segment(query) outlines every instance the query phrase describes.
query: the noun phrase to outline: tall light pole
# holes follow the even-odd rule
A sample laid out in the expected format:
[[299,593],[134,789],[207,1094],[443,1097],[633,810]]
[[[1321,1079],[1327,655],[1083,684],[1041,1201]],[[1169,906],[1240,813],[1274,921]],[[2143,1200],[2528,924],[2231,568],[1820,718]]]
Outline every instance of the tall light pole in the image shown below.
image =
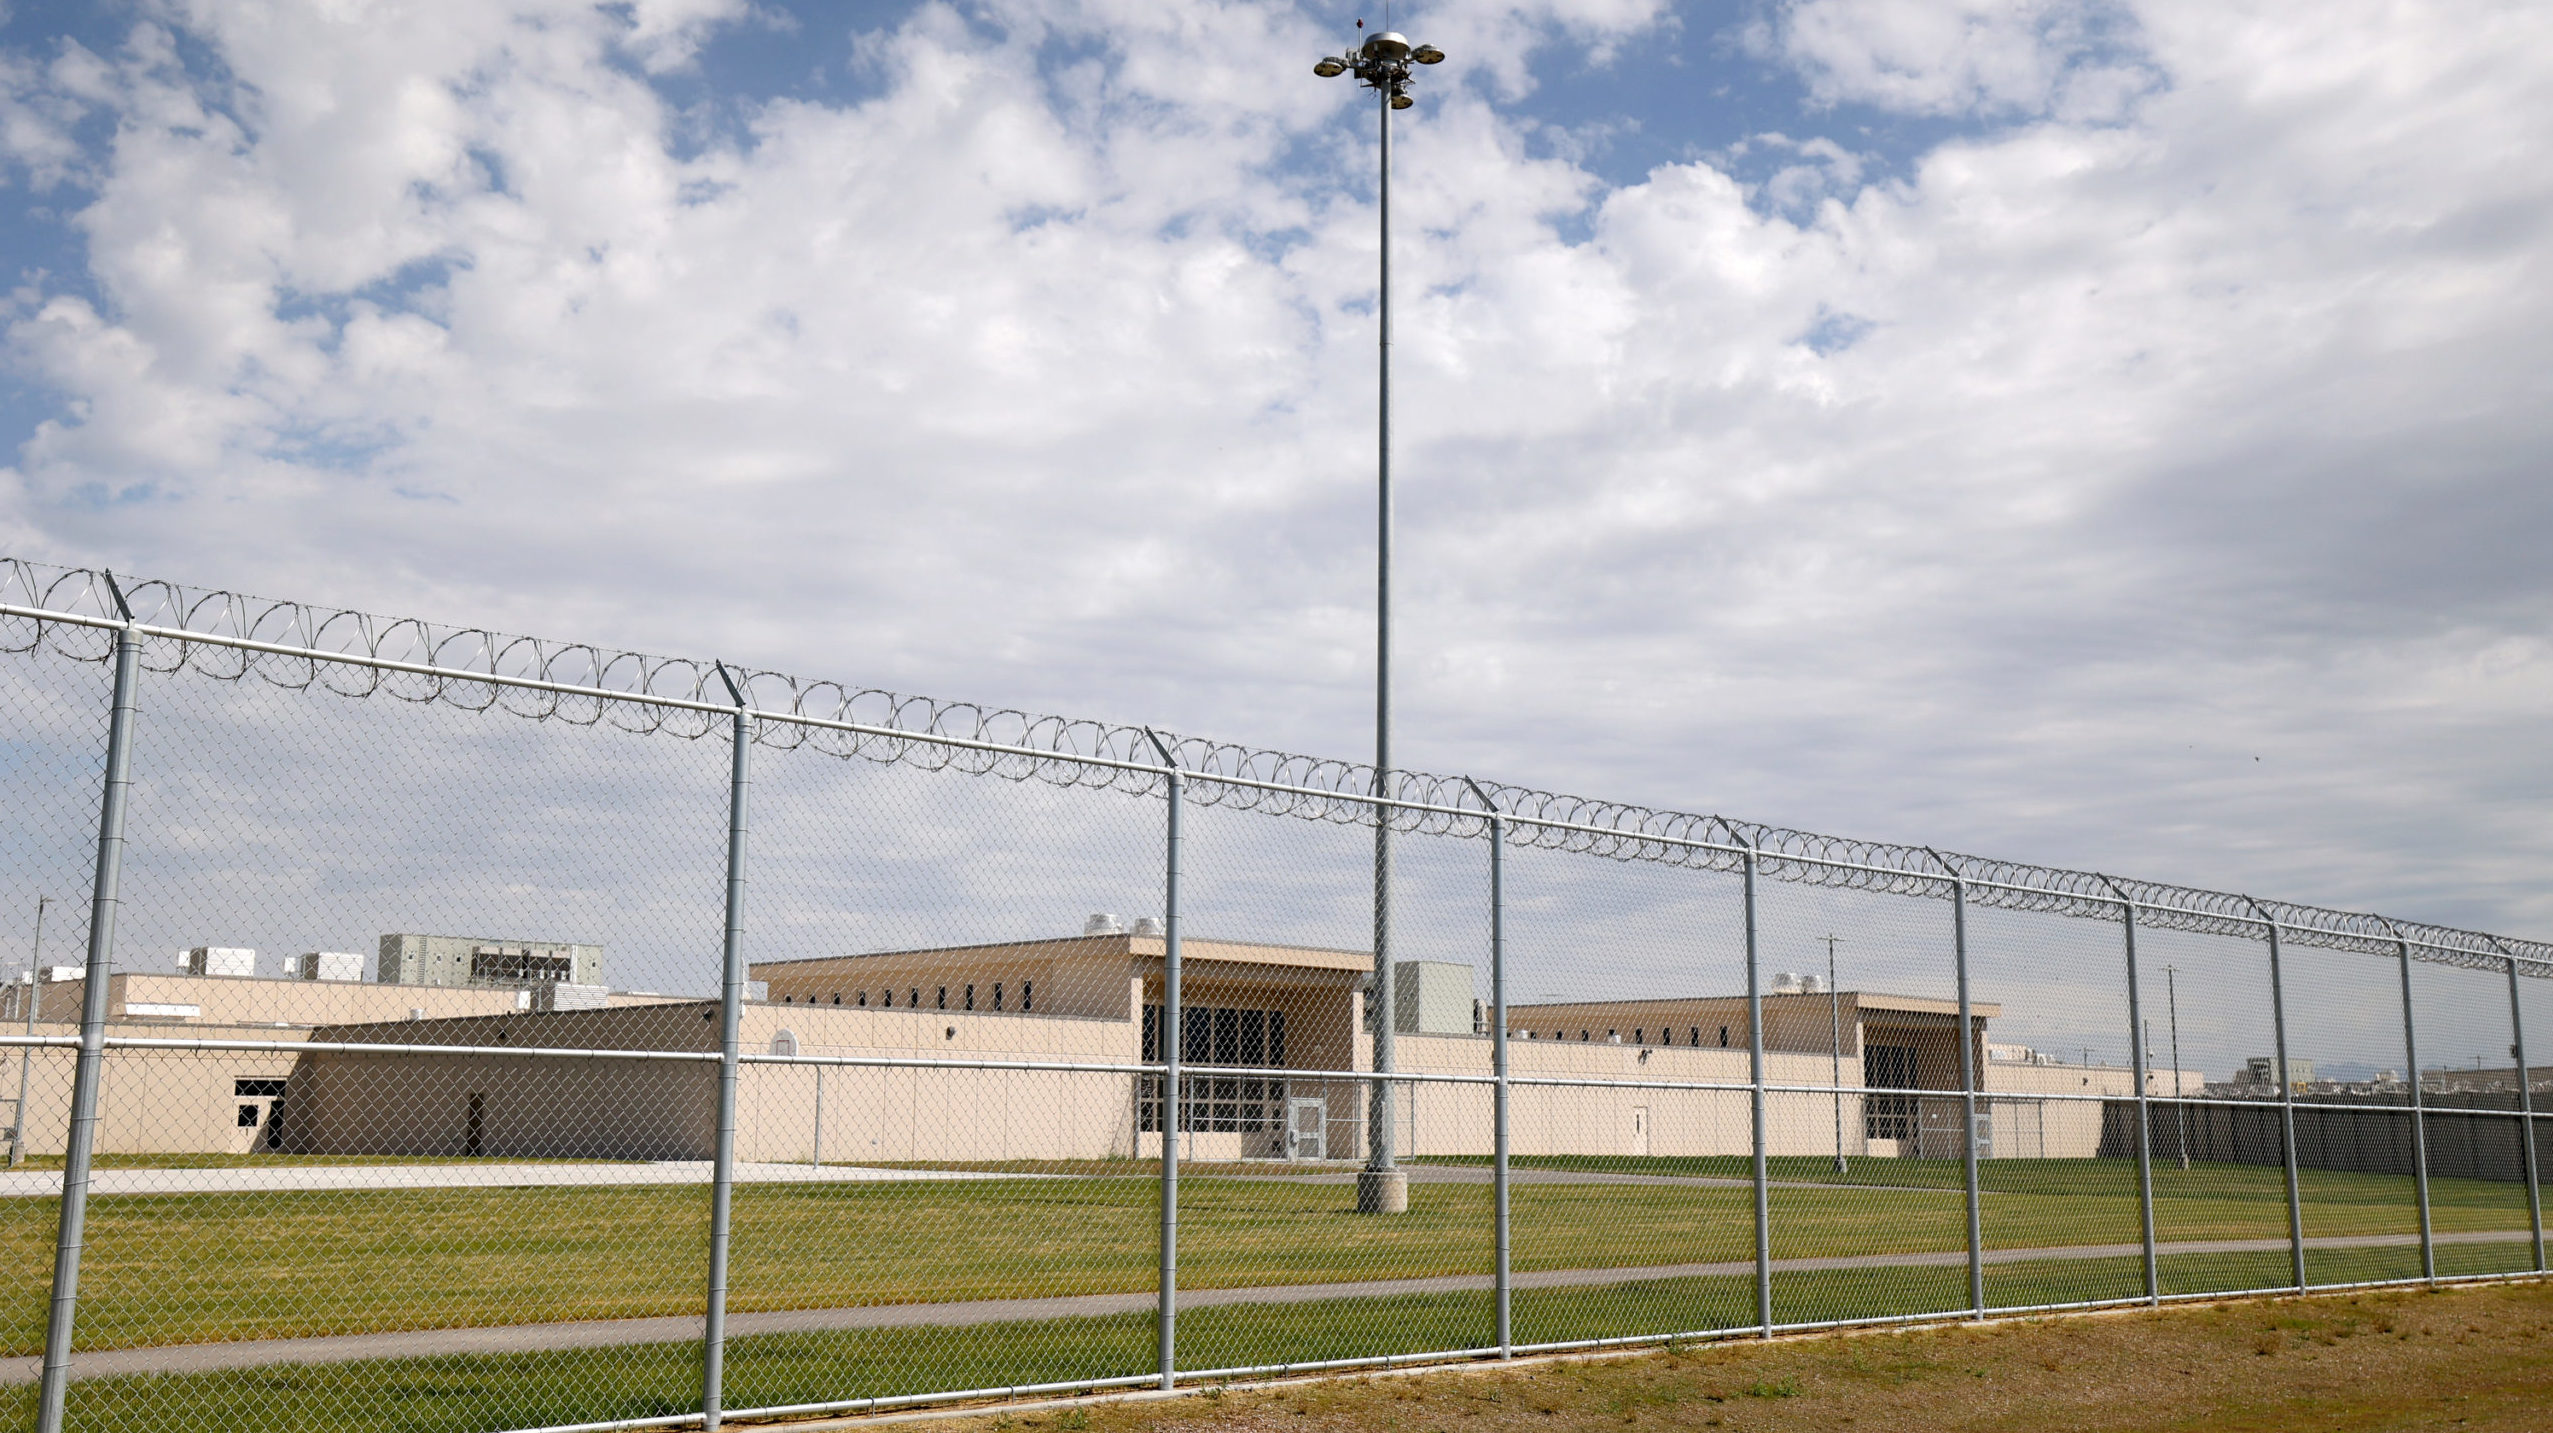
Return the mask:
[[[1413,65],[1442,63],[1444,53],[1431,45],[1412,46],[1403,35],[1387,30],[1370,35],[1348,54],[1322,57],[1314,72],[1325,79],[1350,74],[1378,94],[1380,264],[1378,294],[1378,512],[1376,741],[1374,795],[1391,796],[1390,713],[1390,651],[1391,484],[1390,367],[1391,346],[1389,193],[1391,114],[1415,104],[1408,90]],[[1378,805],[1375,812],[1374,893],[1374,973],[1369,1008],[1373,1023],[1375,1074],[1386,1077],[1394,1071],[1394,1038],[1397,1015],[1390,944],[1391,808]],[[1396,1213],[1407,1211],[1407,1176],[1395,1163],[1394,1092],[1388,1080],[1376,1079],[1369,1094],[1368,1159],[1358,1178],[1359,1212]]]
[[2177,1032],[2176,967],[2168,963],[2165,968],[2167,978],[2167,998],[2174,1084],[2172,1095],[2175,1105],[2179,1168],[2185,1171],[2190,1167],[2187,1126],[2187,1109],[2182,1100],[2181,1077],[2181,1060]]
[[[14,1108],[6,1167],[15,1169],[24,1161],[29,1077],[32,1045],[22,1049],[16,1102]],[[28,979],[25,995],[26,1032],[31,1038],[35,1034],[37,1003],[41,987],[41,938],[45,912],[51,898],[40,895],[36,916]]]
[[1837,982],[1835,949],[1840,937],[1830,933],[1824,940],[1827,946],[1829,977],[1832,1081],[1834,1088],[1834,1121],[1835,1143],[1833,1169],[1839,1175],[1847,1172],[1847,1160],[1844,1151],[1844,1123],[1840,1071],[1840,992]]

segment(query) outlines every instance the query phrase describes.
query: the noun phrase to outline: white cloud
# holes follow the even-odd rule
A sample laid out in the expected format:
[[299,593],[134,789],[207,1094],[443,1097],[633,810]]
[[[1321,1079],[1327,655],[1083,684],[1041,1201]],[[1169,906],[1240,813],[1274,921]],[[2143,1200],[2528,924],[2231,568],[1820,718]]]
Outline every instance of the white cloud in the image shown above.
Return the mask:
[[[2021,122],[1948,140],[1893,177],[1803,113],[1769,197],[1704,164],[1670,165],[1624,188],[1526,146],[1516,112],[1537,70],[1662,22],[1651,6],[1453,11],[1406,23],[1456,54],[1399,134],[1405,746],[1412,761],[1737,814],[2542,929],[2542,761],[2527,738],[2553,679],[2540,581],[2547,314],[2546,17],[2532,5],[2235,10],[2221,5],[1884,7],[1819,1],[1784,10],[1768,42],[1821,101]],[[745,139],[693,147],[640,66],[696,51],[727,11],[484,3],[338,22],[319,7],[204,6],[173,22],[223,62],[210,74],[152,24],[71,74],[21,57],[8,91],[31,113],[110,108],[113,138],[76,157],[39,133],[17,162],[85,177],[86,285],[55,282],[12,309],[11,352],[63,405],[19,456],[1,521],[19,551],[324,598],[1354,753],[1370,601],[1371,117],[1307,67],[1338,36],[1289,11],[1228,3],[922,9],[868,44],[873,96],[754,101]]]
[[1925,115],[2062,113],[2070,119],[2096,120],[2114,117],[2155,78],[2139,49],[2136,21],[2127,4],[2080,0],[1795,0],[1750,28],[1751,47],[1799,67],[1816,99],[1827,104],[1848,102]]

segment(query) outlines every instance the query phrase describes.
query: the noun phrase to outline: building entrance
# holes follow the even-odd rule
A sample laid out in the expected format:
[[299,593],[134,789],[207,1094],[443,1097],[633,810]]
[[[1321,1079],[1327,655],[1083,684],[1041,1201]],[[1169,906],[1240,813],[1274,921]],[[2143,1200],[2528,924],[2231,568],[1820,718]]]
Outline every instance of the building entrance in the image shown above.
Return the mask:
[[1286,1139],[1286,1151],[1288,1159],[1302,1161],[1318,1161],[1326,1158],[1326,1099],[1297,1097],[1289,1100]]

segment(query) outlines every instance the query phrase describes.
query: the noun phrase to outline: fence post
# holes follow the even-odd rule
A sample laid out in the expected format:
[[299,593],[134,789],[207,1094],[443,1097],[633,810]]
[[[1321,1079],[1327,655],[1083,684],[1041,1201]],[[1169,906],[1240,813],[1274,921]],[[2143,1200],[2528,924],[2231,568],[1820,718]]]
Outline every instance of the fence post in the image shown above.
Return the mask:
[[745,974],[742,915],[747,875],[749,754],[753,730],[751,708],[744,694],[722,662],[717,670],[735,703],[732,736],[729,839],[722,976],[721,1045],[717,1128],[713,1172],[708,1292],[704,1333],[703,1425],[714,1432],[722,1424],[723,1364],[740,1065],[740,1026]]
[[1501,1358],[1512,1358],[1511,1215],[1510,1207],[1511,1099],[1504,933],[1503,855],[1507,829],[1504,815],[1476,782],[1466,777],[1466,784],[1488,810],[1489,862],[1489,926],[1493,1076],[1493,1193],[1495,1336]]
[[1772,1337],[1773,1318],[1770,1271],[1766,1087],[1758,932],[1757,893],[1758,851],[1754,842],[1742,839],[1744,945],[1747,985],[1751,1103],[1755,1252],[1758,1321],[1763,1338]]
[[1368,1096],[1367,1160],[1357,1177],[1357,1206],[1359,1213],[1394,1214],[1407,1212],[1407,1173],[1397,1165],[1396,1103],[1400,1094],[1389,1077],[1396,1069],[1397,1004],[1392,936],[1393,816],[1391,774],[1382,768],[1378,751],[1373,808],[1375,823],[1373,908],[1373,993],[1369,1000],[1374,1074]]
[[2386,923],[2395,933],[2402,991],[2407,1080],[2410,1092],[2413,1167],[2423,1279],[2436,1279],[2435,1255],[2425,1137],[2425,1113],[2416,1048],[2410,945],[2398,926],[2387,919]]
[[2279,923],[2255,900],[2244,898],[2261,917],[2266,930],[2273,1003],[2274,1049],[2280,1093],[2283,1159],[2290,1228],[2291,1260],[2295,1287],[2301,1293],[2308,1288],[2306,1268],[2295,1113],[2295,1090],[2288,1063],[2288,1048],[2283,1006],[2283,982]]
[[[59,1433],[63,1422],[75,1322],[86,1205],[94,1153],[98,1098],[120,881],[140,639],[128,604],[109,573],[105,579],[124,625],[117,630],[109,738],[92,891],[92,912],[84,980],[82,1021],[59,1214],[55,1266],[39,1398],[38,1433]],[[30,988],[31,1000],[41,984]]]
[[[1977,1148],[1977,1074],[1975,1066],[1974,1029],[1965,933],[1965,882],[1961,874],[1934,849],[1926,846],[1925,853],[1948,875],[1952,898],[1955,987],[1958,1013],[1958,1040],[1963,1120],[1963,1157],[1969,1298],[1971,1312],[1981,1317],[1986,1310],[1982,1271],[1982,1229]],[[1921,1128],[1917,1128],[1918,1147],[1921,1151]]]
[[1977,1141],[1977,1073],[1975,1067],[1974,1028],[1965,932],[1965,882],[1955,878],[1952,883],[1959,1042],[1964,1123],[1963,1138],[1969,1293],[1972,1312],[1982,1317],[1986,1308],[1982,1268],[1982,1229]]
[[1157,1023],[1165,1069],[1161,1107],[1162,1162],[1160,1188],[1157,1346],[1159,1386],[1167,1391],[1175,1386],[1176,1343],[1178,1172],[1178,1138],[1183,1121],[1181,989],[1182,969],[1182,822],[1185,775],[1165,742],[1149,728],[1145,730],[1167,767],[1163,1015]]
[[2141,1235],[2147,1300],[2160,1304],[2159,1269],[2151,1161],[2151,1121],[2141,1008],[2139,963],[2136,947],[2136,903],[2114,880],[2101,876],[2120,902],[2123,921],[2132,1076],[2135,1084],[2135,1096]]
[[[2506,964],[2511,1005],[2513,1042],[2512,1055],[2518,1098],[2520,1149],[2527,1191],[2535,1268],[2542,1273],[2546,1266],[2540,1184],[2520,994],[2517,958],[2501,946]],[[2494,945],[2502,944],[2494,937]]]

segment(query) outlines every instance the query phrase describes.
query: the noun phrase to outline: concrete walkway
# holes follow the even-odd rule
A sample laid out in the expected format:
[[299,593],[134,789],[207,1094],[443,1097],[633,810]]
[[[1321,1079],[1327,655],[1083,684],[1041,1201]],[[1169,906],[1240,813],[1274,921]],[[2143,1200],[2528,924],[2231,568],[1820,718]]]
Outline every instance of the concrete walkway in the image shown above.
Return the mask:
[[[710,1184],[713,1165],[705,1161],[553,1163],[472,1163],[392,1165],[298,1165],[98,1169],[91,1174],[92,1196],[204,1194],[289,1191],[353,1191],[425,1188],[584,1187]],[[735,1170],[738,1183],[817,1183],[924,1182],[1076,1178],[1068,1175],[777,1163],[740,1163]],[[61,1170],[0,1172],[0,1198],[58,1197],[62,1185]]]
[[[1753,1189],[1753,1179],[1740,1176],[1660,1175],[1532,1168],[1510,1168],[1510,1185],[1561,1184],[1690,1187]],[[1770,1179],[1767,1188],[1807,1190],[1964,1196],[1964,1186],[1915,1186],[1811,1180]],[[1356,1180],[1353,1169],[1301,1174],[1250,1173],[1218,1174],[1209,1166],[1182,1164],[1183,1179],[1199,1178],[1343,1186]],[[1489,1166],[1412,1164],[1402,1166],[1411,1183],[1492,1184],[1495,1174]],[[1980,1194],[1995,1195],[2005,1191],[1982,1189]]]
[[[702,1317],[682,1316],[231,1342],[84,1352],[74,1359],[73,1378],[195,1373],[283,1365],[459,1355],[490,1355],[687,1341],[702,1337]],[[1149,1291],[1028,1299],[878,1305],[730,1314],[729,1336],[895,1328],[948,1327],[1149,1312],[1158,1298]],[[1181,1310],[1240,1304],[1279,1305],[1324,1300],[1490,1291],[1491,1276],[1475,1275],[1181,1291]],[[1755,1265],[1750,1260],[1643,1267],[1519,1272],[1511,1281],[1517,1290],[1592,1287],[1662,1279],[1752,1275]],[[1775,1260],[1775,1272],[1792,1273],[1901,1268],[1965,1267],[1965,1250]],[[2103,1244],[1987,1251],[1987,1264],[2139,1257],[2141,1244]],[[2285,1252],[2285,1239],[2181,1241],[2158,1246],[2165,1256]],[[2417,1246],[2416,1234],[2308,1238],[2307,1248],[2326,1251]],[[2527,1241],[2524,1230],[2436,1234],[2438,1245]],[[0,1360],[0,1385],[32,1383],[40,1376],[39,1357]]]
[[[426,1188],[599,1187],[709,1184],[712,1166],[706,1161],[620,1162],[467,1162],[443,1164],[243,1165],[209,1167],[109,1168],[92,1172],[92,1196],[123,1196],[298,1191],[354,1191]],[[1131,1176],[871,1167],[852,1165],[757,1162],[737,1166],[738,1183],[838,1183],[1015,1180],[1120,1179]],[[1752,1188],[1751,1180],[1740,1177],[1514,1169],[1510,1183],[1735,1188]],[[1321,1185],[1350,1185],[1354,1170],[1326,1168],[1309,1173],[1220,1172],[1214,1164],[1183,1164],[1186,1178]],[[0,1172],[0,1199],[58,1197],[63,1176],[59,1170]],[[1487,1167],[1459,1165],[1405,1165],[1412,1183],[1488,1184],[1493,1175]],[[1770,1187],[1958,1196],[1958,1188],[1774,1180]]]

